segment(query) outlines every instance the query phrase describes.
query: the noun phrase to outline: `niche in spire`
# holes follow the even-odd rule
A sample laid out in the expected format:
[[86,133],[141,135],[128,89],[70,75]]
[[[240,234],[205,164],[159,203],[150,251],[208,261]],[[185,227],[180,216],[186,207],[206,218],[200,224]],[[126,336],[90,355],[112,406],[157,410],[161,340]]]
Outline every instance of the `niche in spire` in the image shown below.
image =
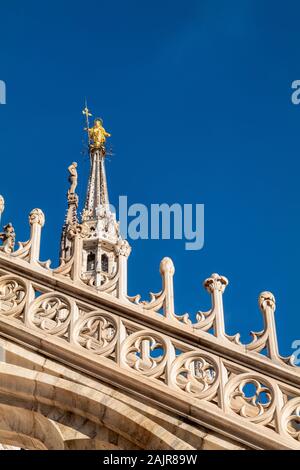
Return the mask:
[[95,253],[93,252],[89,252],[87,256],[87,266],[86,270],[89,271],[94,271],[95,269]]
[[102,272],[108,272],[108,256],[106,254],[102,254],[101,259],[101,268]]

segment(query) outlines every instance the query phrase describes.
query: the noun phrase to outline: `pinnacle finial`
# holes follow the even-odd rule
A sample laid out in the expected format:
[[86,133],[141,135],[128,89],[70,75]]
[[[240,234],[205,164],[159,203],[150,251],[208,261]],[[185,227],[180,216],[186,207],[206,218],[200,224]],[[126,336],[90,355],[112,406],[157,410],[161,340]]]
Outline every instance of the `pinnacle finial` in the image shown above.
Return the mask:
[[30,225],[37,224],[43,227],[45,223],[45,216],[42,210],[38,208],[36,208],[32,210],[29,215],[29,223]]
[[222,294],[225,290],[229,282],[227,278],[216,273],[213,273],[209,278],[204,281],[204,286],[207,291],[211,293],[212,293],[216,290],[222,292]]
[[173,276],[175,273],[175,268],[172,259],[168,257],[164,257],[161,261],[160,266],[160,273],[163,275],[167,273],[171,274]]
[[4,199],[2,195],[0,195],[0,220],[1,222],[1,217],[3,212],[4,212],[5,207],[5,203]]
[[259,305],[259,306],[263,312],[267,307],[269,307],[275,312],[276,307],[276,303],[274,295],[271,292],[267,291],[263,291],[259,296],[259,301],[258,299]]
[[1,248],[0,246],[0,251],[4,251],[6,253],[12,253],[14,249],[16,235],[12,223],[7,223],[3,228],[4,231],[0,233],[0,239],[3,242]]

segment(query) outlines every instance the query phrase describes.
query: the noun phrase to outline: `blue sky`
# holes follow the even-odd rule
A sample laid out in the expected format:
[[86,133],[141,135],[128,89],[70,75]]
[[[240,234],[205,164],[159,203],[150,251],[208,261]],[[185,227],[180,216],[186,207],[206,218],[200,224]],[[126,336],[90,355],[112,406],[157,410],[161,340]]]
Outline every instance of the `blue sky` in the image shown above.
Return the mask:
[[13,221],[19,241],[28,238],[27,215],[33,207],[40,207],[46,215],[46,225],[43,231],[42,259],[57,259],[60,233],[66,211],[67,167],[72,161],[78,161],[80,182],[78,191],[82,203],[84,198],[88,174],[88,159],[82,154],[84,137],[81,111],[85,96],[95,114],[103,117],[105,128],[113,134],[110,142],[115,155],[106,163],[111,201],[117,203],[118,195],[128,195],[128,203],[205,203],[205,245],[201,251],[185,251],[184,240],[135,241],[129,263],[129,294],[160,290],[159,262],[165,256],[171,256],[176,266],[175,284],[176,308],[179,313],[208,309],[211,300],[202,287],[202,281],[214,271],[227,276],[230,282],[224,297],[227,329],[230,334],[240,331],[245,341],[250,330],[260,330],[263,324],[256,300],[262,290],[272,290],[277,300],[276,317],[281,353],[290,354],[292,340],[300,338],[300,310],[298,306],[298,279],[300,224],[299,151],[300,107],[291,103],[291,82],[300,78],[299,41],[300,2],[290,0],[284,3],[258,0],[135,1],[36,1],[0,3],[0,78],[7,84],[7,104],[0,106],[0,151],[1,157],[0,192],[6,198],[6,209],[2,222]]

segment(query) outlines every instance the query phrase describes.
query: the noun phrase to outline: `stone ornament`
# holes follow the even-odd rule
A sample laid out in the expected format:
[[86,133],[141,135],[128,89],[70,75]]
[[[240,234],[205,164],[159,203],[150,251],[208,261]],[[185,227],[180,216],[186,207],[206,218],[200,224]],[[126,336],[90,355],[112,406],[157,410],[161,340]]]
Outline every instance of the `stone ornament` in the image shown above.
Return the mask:
[[27,289],[26,283],[20,278],[12,275],[5,275],[0,278],[0,314],[2,315],[14,317],[20,317],[23,311],[25,305]]
[[220,291],[223,294],[229,282],[227,278],[218,274],[214,273],[209,278],[205,280],[204,285],[205,289],[209,292],[212,293],[216,290]]
[[300,440],[300,397],[291,398],[283,408],[280,414],[280,423],[282,432],[286,435],[290,437],[299,442]]
[[0,314],[13,317],[18,317],[22,314],[25,305],[27,289],[25,282],[21,279],[17,277],[11,275],[7,275],[0,278]]
[[276,308],[276,304],[274,295],[270,292],[269,292],[265,291],[267,292],[262,292],[259,297],[259,305],[262,311],[263,311],[268,307],[270,307],[271,308],[273,313],[274,313]]
[[105,312],[102,313],[98,312],[92,312],[83,316],[76,324],[74,330],[74,339],[75,343],[88,350],[93,352],[93,353],[105,356],[109,356],[114,351],[117,341],[117,334],[118,328],[116,319],[111,315],[110,315]]
[[117,255],[124,256],[127,258],[128,258],[131,252],[131,248],[127,240],[119,240],[115,247],[115,252]]
[[240,374],[228,381],[225,388],[225,402],[228,409],[249,421],[266,425],[271,422],[274,417],[276,406],[276,402],[275,397],[276,393],[274,384],[264,377],[250,373],[246,373],[244,374]]
[[28,321],[31,327],[42,330],[52,335],[60,336],[64,336],[68,330],[71,318],[71,303],[64,295],[54,295],[51,293],[45,294],[38,297],[30,304],[28,316]]
[[90,229],[88,225],[85,223],[81,223],[83,224],[75,224],[68,227],[68,229],[67,236],[69,240],[73,240],[74,239],[77,234],[78,236],[79,234],[80,238],[84,238],[88,237],[90,233]]
[[29,217],[29,221],[30,225],[37,224],[43,227],[45,223],[45,217],[43,211],[40,209],[36,208],[31,211]]
[[[260,332],[251,332],[252,340],[249,344],[242,344],[238,333],[232,336],[227,335],[225,330],[224,315],[222,296],[228,283],[227,277],[214,274],[204,282],[204,286],[212,297],[212,308],[207,312],[199,310],[196,314],[196,322],[191,321],[189,314],[179,315],[175,313],[174,304],[173,279],[175,269],[171,259],[165,257],[161,263],[160,270],[163,281],[163,289],[157,293],[150,292],[150,300],[142,300],[140,295],[130,296],[126,295],[124,301],[137,305],[147,312],[157,312],[168,318],[191,327],[193,331],[213,331],[214,335],[224,341],[235,344],[250,351],[259,352],[266,348],[270,358],[289,367],[294,367],[293,356],[286,358],[279,355],[274,314],[275,310],[275,298],[271,292],[263,292],[259,297],[259,304],[264,320],[264,329]],[[39,243],[39,239],[35,240],[36,234],[32,234],[30,240],[24,243],[19,242],[19,249],[13,252],[15,234],[12,226],[8,225],[1,235],[4,242],[0,249],[11,256],[29,261],[33,242]],[[74,268],[74,255],[67,260],[62,262],[58,268],[50,269],[50,261],[44,262],[37,261],[40,267],[57,276],[73,277],[75,275]],[[117,295],[118,284],[122,275],[118,266],[113,275],[101,274],[101,284],[97,288],[98,292],[105,292]],[[71,241],[78,235],[80,239],[85,240],[90,236],[90,226],[86,222],[68,226],[67,238]],[[114,249],[115,255],[127,258],[130,254],[131,248],[126,240],[119,240]],[[45,218],[43,212],[39,209],[34,209],[30,214],[30,225],[36,224],[43,228]],[[95,277],[82,277],[82,282],[95,289]]]
[[0,246],[0,251],[2,251],[9,254],[13,252],[15,244],[15,240],[16,236],[13,225],[10,222],[3,227],[3,232],[0,233],[0,239],[3,242],[1,248]]
[[134,333],[128,336],[126,340],[122,343],[120,355],[121,359],[121,364],[125,367],[131,368],[148,377],[158,377],[163,374],[166,366],[170,344],[168,340],[161,335],[154,333],[155,332],[139,331],[141,332]]
[[211,399],[215,397],[220,383],[219,378],[219,366],[214,357],[208,354],[195,352],[188,352],[178,356],[174,362],[171,369],[171,382],[180,389],[195,396],[200,399]]

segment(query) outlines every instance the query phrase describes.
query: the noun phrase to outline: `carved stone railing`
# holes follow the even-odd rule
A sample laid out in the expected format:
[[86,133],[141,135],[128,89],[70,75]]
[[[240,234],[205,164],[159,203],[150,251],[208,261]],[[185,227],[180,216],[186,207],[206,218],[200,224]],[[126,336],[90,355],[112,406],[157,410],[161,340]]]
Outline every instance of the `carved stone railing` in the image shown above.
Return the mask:
[[[30,279],[13,274],[5,274],[2,269],[0,280],[0,333],[7,319],[13,325],[16,337],[18,328],[36,335],[42,334],[59,342],[62,348],[67,344],[72,347],[74,352],[87,352],[96,358],[100,357],[124,371],[132,371],[137,377],[147,377],[150,386],[156,382],[180,394],[189,402],[189,396],[201,402],[208,402],[216,409],[220,409],[227,417],[235,417],[241,423],[251,423],[257,425],[260,430],[266,429],[286,442],[290,442],[291,448],[300,448],[300,391],[297,387],[251,368],[210,351],[200,345],[196,346],[175,336],[147,326],[143,322],[129,319],[102,308],[98,309],[86,302],[77,298],[49,288],[44,284]],[[205,284],[214,297],[213,307],[210,315],[218,316],[221,305],[220,294],[226,284],[225,278],[214,275]],[[264,293],[259,299],[268,326],[270,321],[269,317],[274,311],[274,300],[269,294]],[[265,342],[270,341],[270,355],[277,360],[278,353],[274,350],[270,331],[266,330]],[[219,334],[223,334],[222,323],[213,318],[213,322]],[[254,345],[261,340],[254,338]],[[263,346],[260,342],[258,349]]]
[[274,295],[270,292],[262,292],[258,300],[259,306],[263,316],[264,328],[261,332],[251,332],[252,340],[249,344],[245,344],[241,343],[239,333],[233,336],[226,334],[225,327],[223,303],[223,294],[228,284],[227,278],[218,274],[212,274],[204,283],[205,288],[211,296],[212,308],[207,311],[198,311],[196,314],[196,322],[192,321],[189,314],[179,315],[175,315],[174,302],[173,277],[175,272],[174,266],[171,259],[165,258],[161,261],[160,270],[163,281],[163,288],[158,294],[150,293],[150,301],[142,301],[139,295],[127,298],[133,303],[141,306],[145,310],[160,313],[165,317],[189,326],[194,331],[202,331],[209,332],[224,343],[233,343],[250,352],[260,352],[265,350],[265,355],[275,362],[293,367],[295,367],[293,355],[287,358],[280,356],[278,349],[278,344],[276,331],[275,316],[274,317],[276,307]]
[[[279,355],[275,321],[275,298],[271,292],[262,292],[259,297],[259,306],[263,316],[264,328],[261,332],[251,332],[253,340],[248,344],[241,344],[239,332],[233,336],[226,334],[223,305],[223,295],[228,283],[227,278],[213,273],[204,283],[205,288],[211,296],[212,308],[208,311],[197,311],[196,316],[196,321],[193,321],[188,313],[181,315],[175,313],[173,278],[175,270],[172,260],[168,258],[161,260],[160,271],[162,278],[162,290],[158,293],[150,293],[150,301],[142,301],[140,295],[131,297],[127,295],[126,272],[127,267],[126,259],[129,254],[129,244],[124,240],[116,246],[116,253],[119,258],[118,269],[112,279],[108,279],[97,291],[101,295],[102,293],[109,294],[115,289],[118,282],[117,297],[124,303],[140,307],[145,313],[155,312],[177,324],[184,324],[194,332],[201,331],[208,332],[216,337],[223,344],[236,345],[250,354],[263,352],[271,361],[289,368],[295,368],[293,355],[286,358]],[[51,269],[49,260],[43,263],[39,259],[41,236],[41,231],[45,221],[44,213],[39,209],[33,209],[29,216],[30,230],[30,239],[24,243],[19,243],[19,249],[7,253],[6,250],[2,250],[3,255],[28,262],[34,268],[58,278],[66,278],[82,286],[86,284],[80,277],[81,241],[85,235],[80,227],[73,232],[74,253],[72,257],[57,268]],[[93,286],[87,287],[95,291]]]

